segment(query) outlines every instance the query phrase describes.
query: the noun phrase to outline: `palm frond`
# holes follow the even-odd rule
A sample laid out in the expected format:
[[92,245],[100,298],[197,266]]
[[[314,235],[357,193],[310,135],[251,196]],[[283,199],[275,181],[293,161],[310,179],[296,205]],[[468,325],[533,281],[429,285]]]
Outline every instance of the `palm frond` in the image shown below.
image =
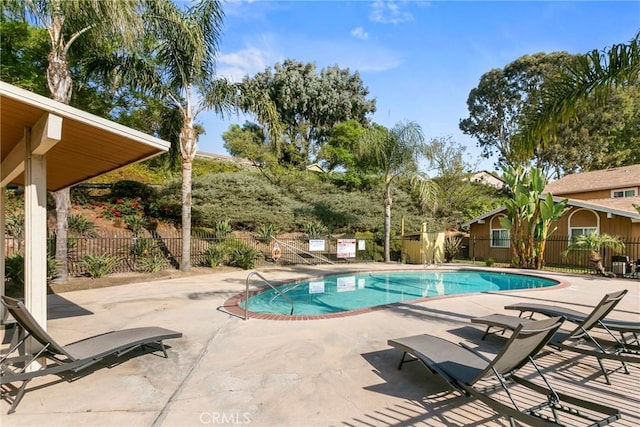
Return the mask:
[[584,55],[577,57],[575,62],[569,65],[559,80],[550,82],[543,95],[541,104],[526,127],[523,137],[518,139],[523,151],[532,152],[536,145],[544,146],[547,142],[553,140],[559,125],[575,116],[576,112],[586,104],[586,98],[593,97],[604,100],[609,93],[612,87],[636,85],[640,80],[640,32],[628,43],[615,44],[610,48],[602,51],[594,50]]

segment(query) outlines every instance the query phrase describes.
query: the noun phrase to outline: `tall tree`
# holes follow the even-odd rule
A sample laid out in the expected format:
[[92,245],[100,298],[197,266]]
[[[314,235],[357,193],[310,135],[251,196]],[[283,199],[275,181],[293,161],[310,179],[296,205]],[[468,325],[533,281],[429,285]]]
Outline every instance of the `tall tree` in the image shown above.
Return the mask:
[[467,152],[467,147],[455,142],[451,137],[442,137],[434,139],[425,145],[425,156],[434,186],[434,192],[430,207],[435,216],[443,219],[448,229],[455,229],[463,222],[498,206],[500,201],[497,197],[499,191],[489,186],[471,181],[471,172],[476,170],[477,165],[469,161],[470,157]]
[[144,91],[156,97],[179,112],[179,134],[176,138],[182,160],[181,213],[182,229],[182,253],[180,267],[181,271],[189,271],[191,267],[192,166],[197,150],[197,126],[195,121],[199,113],[210,108],[220,114],[238,109],[255,114],[259,122],[275,132],[278,128],[278,117],[268,98],[262,93],[230,83],[216,77],[215,64],[223,17],[220,0],[202,0],[188,7],[181,7],[169,0],[156,0],[147,3],[144,11],[145,35],[135,51],[118,50],[109,58],[95,58],[87,67],[90,72],[112,77],[117,81],[124,81],[130,86]]
[[15,21],[9,20],[4,15],[0,15],[0,55],[0,80],[45,96],[49,94],[45,72],[47,65],[47,57],[50,47],[47,33],[44,29],[34,27],[23,21]]
[[226,132],[222,136],[224,142],[224,146],[232,156],[244,157],[250,160],[253,164],[267,179],[271,184],[276,184],[283,171],[279,165],[276,157],[270,149],[268,139],[263,130],[258,124],[247,122],[241,127],[236,124],[232,124]]
[[525,169],[508,167],[504,171],[503,178],[510,193],[510,198],[506,200],[505,205],[508,216],[500,218],[501,226],[508,230],[513,254],[513,262],[517,267],[542,269],[544,263],[544,255],[547,237],[556,230],[551,228],[551,224],[560,219],[566,210],[567,199],[555,202],[551,193],[541,197],[547,182],[542,170],[538,168]]
[[[46,30],[49,36],[50,50],[47,57],[48,61],[46,72],[47,83],[52,99],[65,104],[70,104],[73,91],[73,80],[70,70],[69,53],[74,44],[82,43],[88,50],[96,42],[113,37],[125,41],[131,41],[137,38],[137,29],[142,27],[138,12],[139,0],[114,0],[110,1],[88,0],[3,0],[2,5],[4,15],[25,22],[36,22]],[[56,257],[60,262],[59,279],[64,280],[68,278],[67,259],[67,246],[68,216],[70,205],[70,191],[67,187],[54,193],[57,217],[56,228]]]
[[614,87],[630,87],[637,86],[640,82],[640,32],[628,43],[616,44],[605,50],[593,50],[587,54],[578,56],[578,59],[567,67],[559,78],[553,80],[545,90],[536,111],[519,140],[519,146],[521,150],[531,153],[539,146],[547,146],[555,140],[558,125],[575,116],[578,109],[585,106],[590,100],[603,101]]
[[514,167],[526,164],[531,158],[531,152],[524,156],[521,151],[517,150],[513,139],[521,128],[523,119],[529,111],[536,106],[542,89],[546,81],[559,74],[560,70],[572,57],[566,53],[555,53],[549,54],[539,53],[521,57],[501,69],[495,69],[483,74],[477,87],[470,92],[467,102],[469,113],[469,117],[460,121],[460,128],[463,132],[476,138],[479,146],[483,149],[483,157],[489,157],[496,152],[498,156],[497,167],[510,166]]
[[640,163],[640,129],[640,86],[613,88],[606,96],[605,102],[597,102],[593,100],[586,106],[578,107],[577,116],[559,124],[555,133],[555,139],[536,149],[537,156],[550,178],[558,179],[567,174],[622,166]]
[[324,166],[327,171],[332,171],[340,167],[349,172],[356,172],[354,171],[366,172],[367,166],[366,160],[356,154],[358,142],[365,130],[364,126],[356,120],[351,119],[346,121],[335,124],[330,132],[327,143],[322,146],[318,154],[318,159],[322,161]]
[[376,171],[382,175],[384,179],[383,203],[384,207],[384,262],[390,262],[391,211],[392,203],[392,188],[394,183],[400,177],[408,177],[419,191],[420,198],[425,199],[431,189],[431,184],[420,175],[417,163],[424,152],[424,138],[421,127],[414,122],[401,122],[395,125],[393,129],[389,130],[379,125],[375,125],[365,131],[361,138],[360,154],[371,159]]
[[375,111],[375,100],[366,99],[369,93],[358,73],[351,74],[348,69],[341,69],[336,66],[324,69],[318,74],[314,63],[303,63],[288,59],[252,77],[245,78],[243,84],[256,90],[266,92],[275,105],[284,128],[284,132],[281,138],[271,139],[271,149],[281,163],[301,168],[308,164],[327,141],[334,124],[353,119],[364,125],[368,125],[367,115]]

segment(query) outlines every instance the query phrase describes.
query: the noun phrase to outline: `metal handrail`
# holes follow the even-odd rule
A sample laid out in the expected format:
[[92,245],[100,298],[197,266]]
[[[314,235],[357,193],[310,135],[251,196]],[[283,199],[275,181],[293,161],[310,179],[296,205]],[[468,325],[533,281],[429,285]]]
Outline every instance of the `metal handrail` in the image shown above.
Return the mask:
[[291,308],[290,315],[293,315],[294,311],[294,302],[291,298],[281,291],[279,290],[272,284],[263,276],[258,272],[253,271],[247,277],[246,281],[245,298],[245,313],[244,320],[248,320],[249,302],[249,284],[250,280],[253,276],[257,276],[266,284],[278,294],[282,296],[288,300],[291,304]]

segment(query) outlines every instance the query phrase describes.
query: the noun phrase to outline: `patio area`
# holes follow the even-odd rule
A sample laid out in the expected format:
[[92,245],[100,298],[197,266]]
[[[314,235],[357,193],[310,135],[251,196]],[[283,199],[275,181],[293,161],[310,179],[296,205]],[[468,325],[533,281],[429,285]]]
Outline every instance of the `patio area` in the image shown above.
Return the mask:
[[[454,393],[443,396],[447,384],[418,364],[408,364],[400,371],[396,368],[402,353],[386,345],[388,339],[427,332],[489,352],[502,342],[495,336],[482,343],[483,327],[469,323],[472,317],[505,312],[504,305],[524,301],[556,304],[569,303],[578,310],[588,311],[608,292],[627,288],[629,292],[610,317],[640,321],[640,281],[551,273],[539,273],[565,282],[565,286],[539,290],[473,294],[433,299],[416,304],[405,304],[353,316],[303,321],[244,320],[225,311],[222,305],[231,297],[244,291],[248,270],[61,293],[49,296],[48,333],[62,344],[107,331],[140,326],[160,326],[184,333],[181,339],[167,340],[169,359],[148,353],[126,358],[115,366],[100,365],[69,383],[55,376],[33,379],[16,413],[5,415],[9,405],[4,399],[0,405],[2,426],[52,425],[57,426],[188,426],[211,425],[289,426],[392,426],[509,425],[508,421],[483,405]],[[621,409],[622,417],[614,426],[640,426],[640,365],[629,365],[630,376],[620,371],[611,374],[612,385],[606,384],[595,359],[555,351],[538,359],[553,385],[560,391]],[[268,279],[278,281],[336,271],[362,271],[400,269],[425,269],[421,266],[362,264],[354,265],[259,269]],[[604,362],[612,370],[617,364]]]

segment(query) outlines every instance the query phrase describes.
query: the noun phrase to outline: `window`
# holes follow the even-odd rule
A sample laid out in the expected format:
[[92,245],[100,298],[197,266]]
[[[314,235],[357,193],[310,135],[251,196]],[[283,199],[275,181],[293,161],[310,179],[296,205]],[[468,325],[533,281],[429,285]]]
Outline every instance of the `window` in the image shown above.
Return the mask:
[[611,195],[612,198],[620,198],[633,197],[637,196],[637,189],[635,188],[629,188],[625,189],[622,189],[612,190]]
[[491,229],[491,247],[504,248],[510,248],[510,240],[509,231],[506,229]]
[[570,236],[569,234],[570,241],[574,241],[577,237],[581,235],[598,234],[598,230],[597,227],[573,227],[571,228],[570,229]]

